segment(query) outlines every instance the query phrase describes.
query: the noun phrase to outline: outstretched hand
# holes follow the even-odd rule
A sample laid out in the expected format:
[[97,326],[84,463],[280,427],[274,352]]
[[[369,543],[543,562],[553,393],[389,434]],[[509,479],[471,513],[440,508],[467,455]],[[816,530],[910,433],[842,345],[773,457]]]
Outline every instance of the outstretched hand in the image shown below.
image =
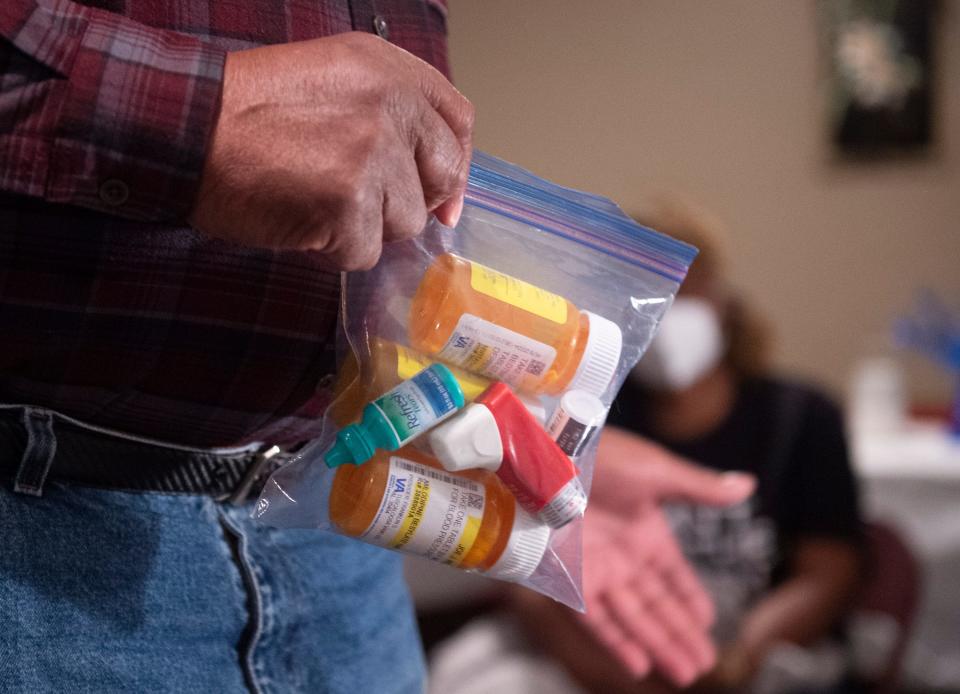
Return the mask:
[[752,493],[755,483],[751,476],[739,474],[719,474],[691,465],[644,439],[609,427],[601,438],[590,505],[584,524],[584,594],[587,610],[582,621],[605,646],[639,679],[656,669],[671,682],[684,687],[712,668],[717,655],[708,635],[715,614],[709,598],[683,556],[659,505],[667,499],[719,506],[740,503]]

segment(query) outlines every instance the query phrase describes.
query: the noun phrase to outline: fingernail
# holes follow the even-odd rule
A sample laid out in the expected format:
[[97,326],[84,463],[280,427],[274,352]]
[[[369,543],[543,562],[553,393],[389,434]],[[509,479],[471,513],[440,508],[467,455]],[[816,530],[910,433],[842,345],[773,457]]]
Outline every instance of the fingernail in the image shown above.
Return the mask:
[[742,489],[745,491],[748,489],[752,490],[755,485],[756,481],[754,476],[746,473],[736,472],[726,472],[721,475],[721,483],[724,487],[731,488]]
[[450,227],[455,228],[459,223],[464,207],[464,200],[463,196],[460,196],[455,199],[453,207],[451,211],[451,220]]

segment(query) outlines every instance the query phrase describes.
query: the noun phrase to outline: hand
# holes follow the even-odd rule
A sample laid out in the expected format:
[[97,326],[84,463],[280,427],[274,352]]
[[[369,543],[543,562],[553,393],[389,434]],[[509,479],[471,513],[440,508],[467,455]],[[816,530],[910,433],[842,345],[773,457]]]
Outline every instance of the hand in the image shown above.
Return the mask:
[[584,527],[584,594],[588,613],[582,618],[600,640],[613,651],[635,677],[643,677],[656,667],[672,683],[684,687],[712,668],[717,655],[708,636],[714,611],[707,595],[686,562],[658,505],[663,499],[674,498],[716,505],[739,503],[753,492],[754,480],[747,475],[719,475],[684,462],[659,447],[621,431],[608,429],[601,440],[595,481]]
[[687,686],[713,666],[716,655],[708,634],[713,618],[713,609],[708,597],[682,556],[663,514],[655,506],[627,520],[591,506],[586,515],[584,530],[584,594],[587,610],[583,618],[594,633],[621,661],[636,678],[644,677],[656,668],[669,680],[679,686]]
[[339,270],[367,269],[377,262],[384,242],[409,238],[421,232],[431,211],[447,226],[456,225],[462,208],[471,151],[473,107],[438,71],[414,56],[370,34],[350,33],[309,41],[256,48],[229,54],[226,62],[221,112],[212,138],[191,223],[206,234],[257,247],[319,251]]

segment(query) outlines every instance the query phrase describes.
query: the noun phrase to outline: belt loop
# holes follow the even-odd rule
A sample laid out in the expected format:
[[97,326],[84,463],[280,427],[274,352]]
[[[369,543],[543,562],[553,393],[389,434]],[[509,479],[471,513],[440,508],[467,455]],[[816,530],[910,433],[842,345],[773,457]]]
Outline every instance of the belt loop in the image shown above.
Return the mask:
[[35,496],[42,496],[44,483],[52,465],[56,451],[57,441],[53,428],[53,413],[47,410],[27,407],[23,412],[23,424],[27,434],[27,442],[14,482],[14,492]]
[[226,502],[231,505],[238,505],[243,503],[250,494],[252,487],[258,480],[272,458],[282,451],[277,445],[271,445],[261,449],[256,455],[253,461],[234,491],[227,497]]

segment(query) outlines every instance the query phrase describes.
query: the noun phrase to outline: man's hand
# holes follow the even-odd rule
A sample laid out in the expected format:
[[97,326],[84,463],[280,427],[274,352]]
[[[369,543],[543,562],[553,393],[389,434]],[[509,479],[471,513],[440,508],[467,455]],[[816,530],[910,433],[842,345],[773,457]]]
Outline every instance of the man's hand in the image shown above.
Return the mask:
[[754,480],[746,475],[720,475],[686,463],[663,449],[630,434],[609,427],[601,437],[591,501],[584,524],[584,589],[587,612],[582,619],[592,632],[624,663],[635,677],[643,677],[655,668],[673,683],[684,687],[712,668],[717,655],[708,635],[714,611],[707,595],[686,562],[658,505],[666,499],[682,499],[696,503],[727,505],[743,501],[754,489]]
[[313,250],[324,254],[336,269],[367,269],[377,262],[384,242],[409,238],[423,230],[429,211],[451,227],[459,220],[469,167],[474,107],[438,71],[412,55],[373,35],[355,33],[290,44],[269,46],[229,54],[226,62],[221,113],[213,135],[191,223],[205,233],[247,245],[283,249]]

